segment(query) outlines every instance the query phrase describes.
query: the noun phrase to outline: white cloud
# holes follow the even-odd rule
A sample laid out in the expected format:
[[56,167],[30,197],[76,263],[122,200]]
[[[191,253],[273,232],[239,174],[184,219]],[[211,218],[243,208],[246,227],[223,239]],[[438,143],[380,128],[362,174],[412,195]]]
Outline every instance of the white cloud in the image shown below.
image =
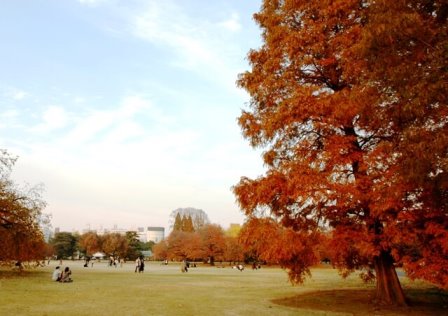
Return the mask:
[[[97,23],[106,31],[114,36],[133,36],[166,50],[168,53],[162,58],[165,63],[167,59],[169,65],[187,70],[211,82],[220,84],[233,93],[239,93],[235,87],[235,82],[238,74],[246,68],[244,57],[247,52],[242,50],[236,41],[235,34],[241,30],[240,16],[236,12],[219,12],[220,18],[211,15],[197,16],[191,14],[187,3],[179,0],[137,0],[126,6],[121,5],[119,1],[113,0],[106,0],[101,9],[107,12],[108,19]],[[86,3],[93,3],[98,4],[100,0],[82,0]],[[228,19],[222,19],[222,14],[228,14]]]
[[4,129],[2,128],[9,129],[16,128],[20,127],[20,123],[19,125],[18,123],[20,119],[20,112],[16,109],[10,109],[3,112],[0,112],[0,129]]
[[10,88],[7,88],[5,93],[4,94],[6,97],[15,101],[19,101],[23,100],[30,95],[29,94],[29,93],[21,89],[13,87],[8,87]]
[[52,106],[51,106],[44,112],[43,119],[46,125],[49,129],[55,129],[65,127],[68,121],[67,113],[65,111],[62,107]]
[[74,102],[77,104],[81,104],[85,102],[86,101],[85,98],[78,96],[74,98]]
[[16,91],[12,96],[13,99],[16,100],[21,100],[25,98],[28,94],[26,92],[22,91]]
[[237,32],[241,28],[238,15],[234,13],[229,19],[222,22],[189,16],[182,7],[170,1],[152,1],[138,12],[127,16],[127,22],[129,26],[123,29],[129,29],[132,35],[159,46],[168,48],[174,59],[171,64],[177,67],[183,68],[201,75],[211,81],[220,83],[235,92],[235,80],[243,65],[245,52],[240,52],[235,44],[231,33]]
[[125,97],[122,103],[122,107],[118,109],[118,114],[122,117],[131,117],[140,112],[143,110],[148,110],[153,107],[152,106],[150,102],[139,96],[127,96],[129,97]]
[[130,17],[131,29],[135,36],[154,43],[174,48],[173,52],[181,56],[182,60],[175,63],[178,65],[182,65],[186,68],[194,68],[200,63],[208,63],[212,62],[211,50],[207,47],[205,39],[203,38],[204,32],[202,31],[204,22],[200,22],[192,23],[179,7],[169,2],[151,2],[143,12],[139,13],[134,16]]
[[49,106],[41,115],[40,119],[40,123],[38,125],[31,128],[31,131],[36,132],[50,132],[54,130],[66,127],[69,121],[67,112],[62,107],[58,106]]
[[236,13],[232,13],[231,17],[227,20],[218,24],[220,25],[224,28],[230,31],[235,32],[241,30],[241,25],[239,21],[239,15]]
[[79,3],[83,5],[92,6],[96,6],[107,1],[108,0],[78,0]]
[[[246,159],[242,145],[218,139],[211,143],[200,129],[185,123],[189,120],[177,111],[175,119],[166,115],[163,110],[147,98],[137,95],[124,97],[119,104],[102,110],[79,112],[69,120],[65,129],[52,134],[50,139],[37,137],[26,144],[27,154],[16,152],[25,158],[19,162],[27,165],[22,169],[18,166],[20,177],[32,182],[44,181],[47,188],[49,205],[47,212],[53,213],[54,226],[74,225],[79,228],[88,223],[110,226],[115,223],[126,226],[139,222],[154,225],[166,225],[163,221],[168,219],[169,212],[177,207],[194,206],[206,210],[212,220],[222,222],[237,221],[228,211],[234,208],[234,197],[229,189],[243,173],[247,175],[257,174],[255,159]],[[74,115],[74,112],[62,111],[57,107],[50,107],[40,117],[45,117],[48,125],[64,115]],[[82,218],[73,214],[83,214]]]
[[145,131],[143,127],[131,121],[124,121],[124,122],[117,124],[108,134],[105,139],[105,143],[125,143],[127,140],[142,136],[144,135]]
[[11,109],[4,112],[0,113],[0,117],[1,117],[8,120],[17,118],[19,115],[19,111],[15,109]]
[[[84,113],[78,114],[75,119],[75,127],[65,136],[65,141],[72,144],[76,144],[80,145],[87,142],[96,142],[99,138],[107,136],[109,134],[117,134],[113,130],[117,128],[126,133],[120,137],[123,139],[125,134],[129,136],[139,134],[139,128],[137,124],[132,123],[132,119],[138,114],[151,108],[150,102],[137,96],[134,96],[125,98],[121,105],[117,108],[113,108],[106,110],[95,110]],[[123,129],[123,125],[132,126],[132,129],[126,131]]]

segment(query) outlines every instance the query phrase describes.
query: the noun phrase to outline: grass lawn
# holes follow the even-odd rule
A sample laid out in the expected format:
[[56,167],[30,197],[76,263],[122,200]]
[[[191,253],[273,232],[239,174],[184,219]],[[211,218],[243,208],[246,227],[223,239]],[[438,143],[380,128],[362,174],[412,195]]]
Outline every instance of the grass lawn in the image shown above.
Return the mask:
[[403,276],[401,280],[406,293],[410,300],[411,307],[404,309],[389,308],[373,305],[371,301],[373,285],[364,285],[358,277],[354,275],[344,280],[340,278],[334,269],[327,267],[320,267],[312,270],[313,277],[301,286],[290,286],[286,272],[277,268],[263,268],[255,271],[248,269],[241,272],[235,269],[200,266],[190,269],[188,273],[181,273],[179,264],[160,265],[159,263],[147,263],[143,274],[134,273],[134,265],[129,263],[120,268],[108,267],[106,263],[95,263],[94,267],[84,268],[82,262],[65,261],[63,267],[69,265],[72,270],[74,282],[64,284],[51,281],[51,274],[57,262],[53,262],[48,266],[25,271],[20,274],[3,268],[0,271],[0,315],[251,315],[255,316],[268,315],[448,315],[448,293],[439,291],[423,282],[411,282]]

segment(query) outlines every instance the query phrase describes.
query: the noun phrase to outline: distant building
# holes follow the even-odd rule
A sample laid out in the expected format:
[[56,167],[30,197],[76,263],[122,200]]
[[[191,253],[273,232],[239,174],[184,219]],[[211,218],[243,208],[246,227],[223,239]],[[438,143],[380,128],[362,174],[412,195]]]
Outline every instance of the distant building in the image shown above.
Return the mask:
[[44,240],[47,242],[49,242],[49,241],[53,236],[54,235],[50,227],[43,227],[42,230],[42,232],[44,236]]
[[157,243],[164,239],[164,237],[165,229],[162,227],[147,227],[147,232],[146,230],[147,237],[147,241],[152,241],[156,243]]
[[152,226],[127,229],[120,228],[116,225],[111,229],[106,229],[102,227],[98,229],[91,229],[90,226],[86,229],[82,230],[82,233],[93,232],[97,233],[98,235],[102,235],[110,233],[118,233],[124,235],[129,231],[136,232],[140,241],[145,242],[153,241],[153,242],[157,243],[165,238],[165,227],[152,227]]
[[126,235],[126,232],[130,230],[128,229],[120,228],[116,225],[115,224],[113,228],[108,230],[106,228],[105,233],[117,233],[121,235]]
[[140,227],[137,229],[137,233],[140,241],[145,242],[153,241],[153,242],[157,243],[164,239],[165,228],[161,227],[149,227],[143,228],[145,227]]

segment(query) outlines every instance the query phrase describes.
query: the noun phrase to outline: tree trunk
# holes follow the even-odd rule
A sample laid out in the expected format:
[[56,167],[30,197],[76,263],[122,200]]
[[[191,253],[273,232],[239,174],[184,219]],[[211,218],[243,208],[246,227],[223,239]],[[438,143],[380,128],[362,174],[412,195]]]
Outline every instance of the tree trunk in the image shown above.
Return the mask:
[[401,306],[405,306],[407,305],[405,297],[393,263],[393,259],[389,252],[382,251],[378,257],[374,261],[375,266],[376,278],[376,299],[380,304]]

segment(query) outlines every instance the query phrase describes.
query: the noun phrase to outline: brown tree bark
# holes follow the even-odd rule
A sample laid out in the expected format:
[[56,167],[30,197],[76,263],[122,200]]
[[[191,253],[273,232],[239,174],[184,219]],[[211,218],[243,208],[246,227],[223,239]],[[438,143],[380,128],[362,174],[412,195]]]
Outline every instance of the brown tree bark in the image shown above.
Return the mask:
[[393,259],[390,253],[382,251],[374,261],[376,276],[376,299],[379,304],[390,305],[403,306],[407,306],[406,300],[399,280],[393,263]]

